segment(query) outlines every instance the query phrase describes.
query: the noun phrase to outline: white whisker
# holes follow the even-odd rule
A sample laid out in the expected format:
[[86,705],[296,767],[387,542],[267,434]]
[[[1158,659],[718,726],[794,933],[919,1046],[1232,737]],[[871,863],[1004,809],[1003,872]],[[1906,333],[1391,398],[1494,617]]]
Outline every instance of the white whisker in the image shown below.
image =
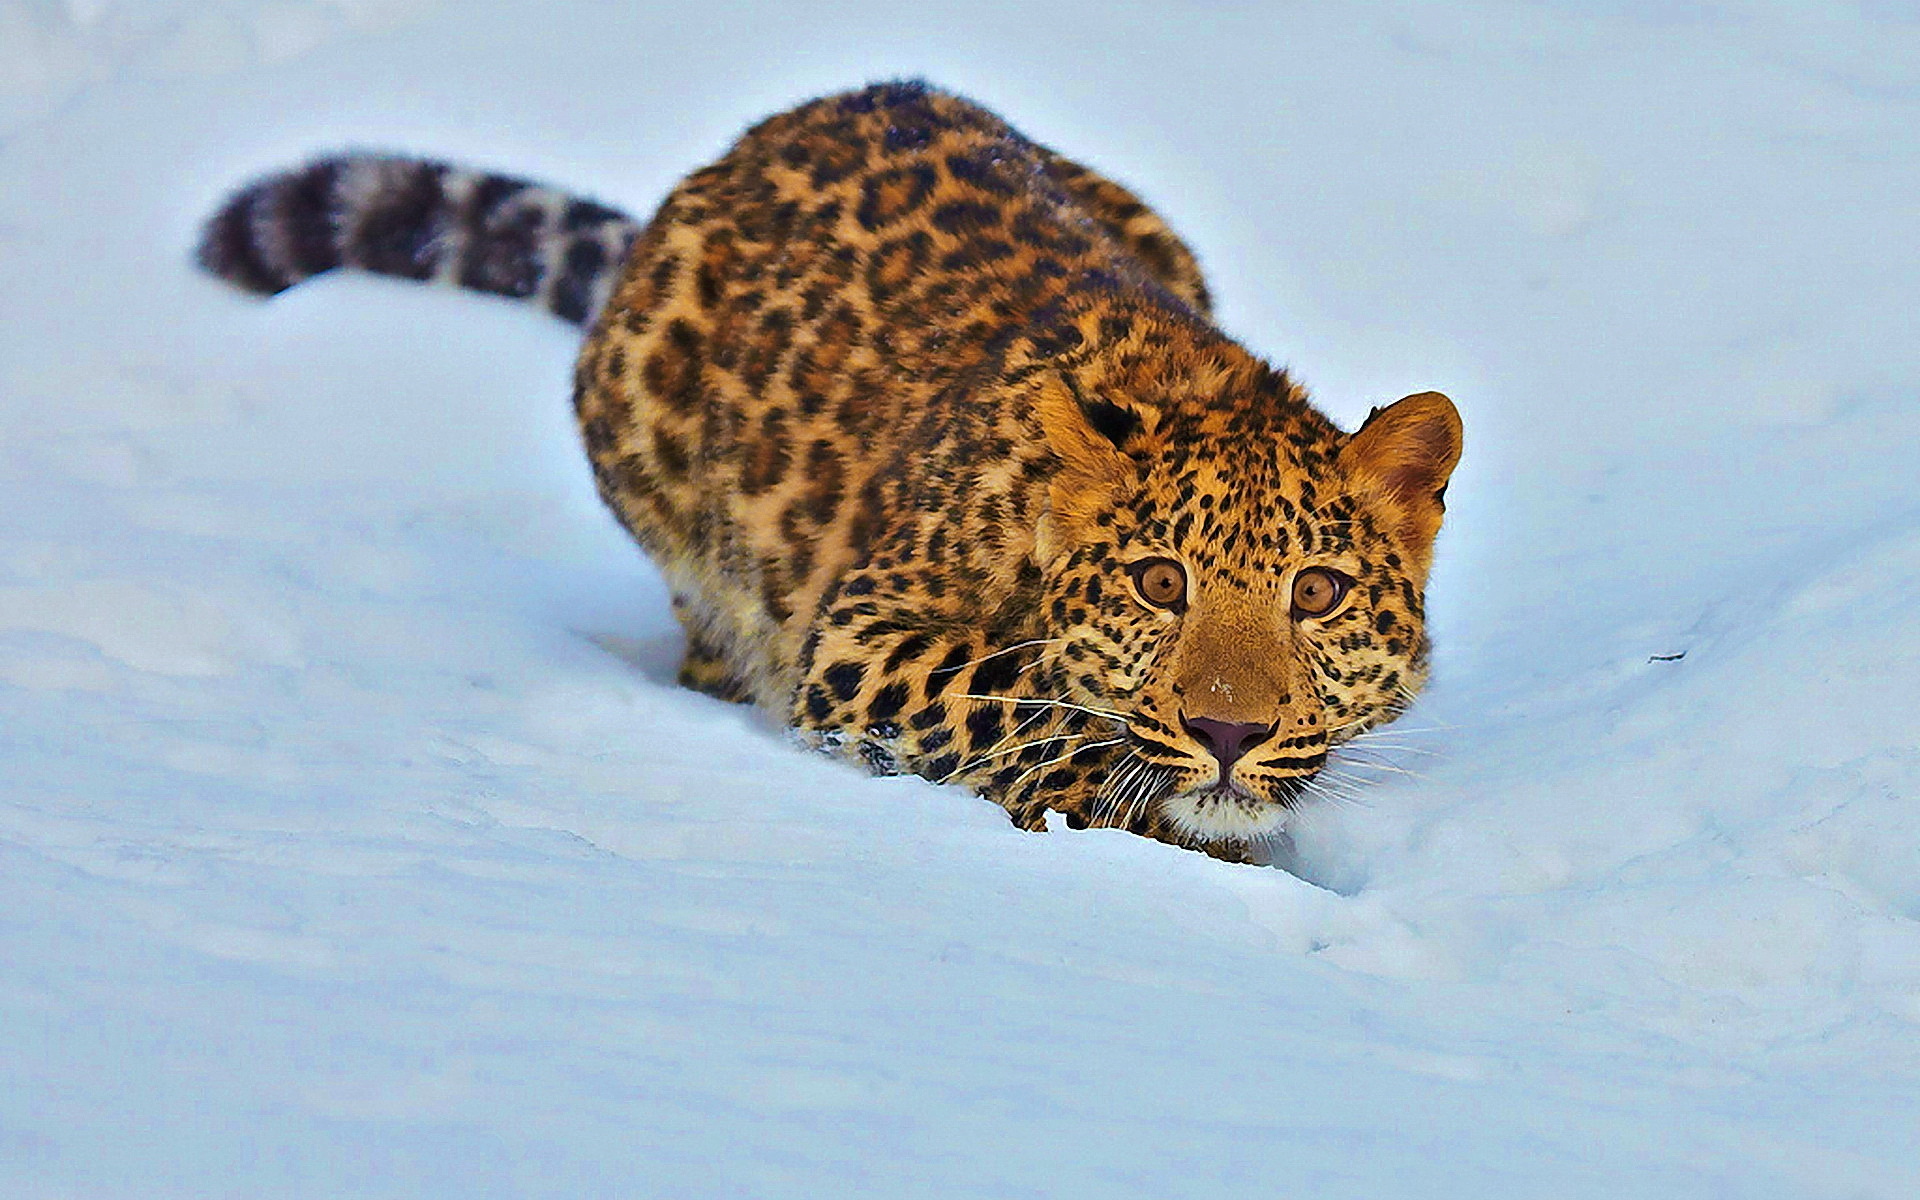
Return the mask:
[[1128,723],[1128,718],[1122,714],[1061,700],[1028,697],[1022,698],[981,694],[964,693],[953,695],[950,699],[958,699],[1011,704],[1029,704],[1068,709],[1119,722],[1124,725]]
[[1036,723],[1049,715],[1048,709],[1041,708],[1003,736],[970,764],[963,768],[957,768],[956,773],[963,769],[968,769],[998,754],[1007,743],[1020,736]]
[[1009,792],[1017,788],[1021,782],[1040,770],[1070,759],[1086,751],[1121,744],[1127,739],[1122,737],[1075,747],[1056,757],[1034,765],[1015,778],[1009,786]]
[[[1416,772],[1391,764],[1381,762],[1350,758],[1341,761],[1337,766],[1369,770],[1382,771],[1412,779],[1422,778]],[[1327,769],[1331,770],[1336,764],[1329,762]]]
[[1065,640],[1061,637],[1031,639],[1020,642],[944,669],[956,672],[1006,654],[1031,647],[1047,645]]
[[943,783],[949,782],[960,775],[995,759],[1013,755],[1033,747],[1059,741],[1083,740],[1094,735],[1090,734],[1073,734],[1055,731],[1008,748],[984,752],[968,762],[964,763],[938,782]]

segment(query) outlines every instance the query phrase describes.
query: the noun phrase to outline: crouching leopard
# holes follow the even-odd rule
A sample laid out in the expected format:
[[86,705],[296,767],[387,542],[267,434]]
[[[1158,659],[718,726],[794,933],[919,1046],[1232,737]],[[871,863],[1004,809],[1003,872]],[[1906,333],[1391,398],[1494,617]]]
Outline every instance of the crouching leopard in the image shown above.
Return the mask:
[[261,181],[234,196],[207,224],[199,262],[236,286],[269,295],[336,267],[449,283],[534,302],[587,329],[572,398],[601,497],[663,572],[685,631],[684,685],[766,710],[813,744],[872,767],[970,786],[1002,805],[1019,827],[1116,827],[1229,859],[1246,859],[1313,793],[1331,748],[1399,714],[1428,673],[1422,596],[1462,427],[1449,399],[1428,391],[1378,409],[1350,436],[1310,405],[1302,387],[1219,331],[1195,256],[1132,191],[1028,139],[966,99],[911,81],[820,99],[767,119],[672,191],[649,222],[518,179],[392,156],[337,155]]

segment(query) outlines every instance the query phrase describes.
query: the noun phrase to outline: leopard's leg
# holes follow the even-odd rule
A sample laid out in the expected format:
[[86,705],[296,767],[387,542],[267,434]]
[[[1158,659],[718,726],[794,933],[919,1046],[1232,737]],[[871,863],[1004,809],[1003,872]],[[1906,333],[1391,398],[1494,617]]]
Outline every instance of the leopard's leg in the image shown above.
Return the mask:
[[788,722],[812,744],[885,773],[914,773],[933,781],[967,784],[1004,807],[1021,829],[1045,830],[1048,809],[1091,824],[1100,781],[1127,741],[1122,718],[1063,700],[1063,682],[1047,668],[1044,641],[1015,631],[988,633],[928,619],[924,597],[889,596],[880,573],[856,573],[843,582],[838,599],[824,606],[807,643]]
[[694,619],[692,604],[677,594],[671,603],[674,613],[682,624],[686,637],[686,646],[676,681],[682,686],[732,703],[752,703],[753,696],[700,623]]
[[877,592],[861,591],[858,604],[872,614],[870,621],[825,622],[805,667],[790,715],[790,723],[815,745],[884,773],[913,773],[939,783],[963,783],[1004,808],[1016,826],[1036,833],[1048,829],[1048,812],[1061,814],[1070,828],[1115,827],[1231,862],[1253,862],[1248,848],[1233,842],[1197,842],[1167,822],[1153,787],[1130,791],[1125,773],[1130,750],[1125,723],[1115,715],[1063,701],[1061,679],[1047,671],[1038,639],[953,632],[936,635],[906,613],[876,602]]
[[741,682],[721,655],[698,639],[690,636],[678,673],[677,682],[683,687],[702,692],[732,703],[751,703],[754,699],[747,687]]
[[1050,150],[1047,161],[1049,175],[1120,243],[1136,254],[1159,282],[1201,314],[1210,314],[1211,297],[1196,256],[1156,212],[1128,188]]

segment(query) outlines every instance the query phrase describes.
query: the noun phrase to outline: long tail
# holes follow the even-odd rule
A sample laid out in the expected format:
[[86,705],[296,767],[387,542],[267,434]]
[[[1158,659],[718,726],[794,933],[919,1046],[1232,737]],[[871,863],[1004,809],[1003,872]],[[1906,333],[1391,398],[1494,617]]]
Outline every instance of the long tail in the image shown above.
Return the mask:
[[263,178],[234,195],[207,224],[196,256],[202,267],[250,293],[273,296],[314,275],[342,267],[417,280],[444,283],[533,302],[578,326],[591,321],[603,305],[641,226],[625,213],[516,178],[463,170],[435,161],[365,154],[321,158],[299,169]]

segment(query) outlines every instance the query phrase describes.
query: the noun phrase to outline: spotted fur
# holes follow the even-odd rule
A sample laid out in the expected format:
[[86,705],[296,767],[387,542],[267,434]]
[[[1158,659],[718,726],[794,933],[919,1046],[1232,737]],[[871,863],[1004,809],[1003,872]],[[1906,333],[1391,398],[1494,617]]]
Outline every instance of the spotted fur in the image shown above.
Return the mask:
[[[1132,192],[1024,138],[982,107],[915,82],[824,98],[767,120],[677,187],[643,229],[599,205],[583,223],[559,194],[434,165],[379,158],[331,159],[245,191],[212,222],[201,261],[254,291],[273,292],[334,265],[451,281],[541,301],[570,320],[596,314],[576,372],[575,407],[602,498],[664,572],[688,640],[682,683],[773,712],[811,743],[883,771],[967,784],[1000,802],[1022,828],[1043,829],[1050,809],[1074,826],[1115,826],[1229,858],[1242,857],[1311,791],[1332,747],[1397,715],[1426,679],[1423,589],[1461,429],[1451,404],[1435,392],[1405,398],[1348,436],[1310,406],[1301,388],[1218,331],[1193,254]],[[1130,571],[1150,557],[1179,563],[1188,589],[1177,611],[1147,603]],[[1323,616],[1303,615],[1289,598],[1306,568],[1334,570],[1352,586]],[[1208,723],[1253,731],[1238,759],[1216,754],[1203,732]],[[625,261],[602,307],[600,257]]]

